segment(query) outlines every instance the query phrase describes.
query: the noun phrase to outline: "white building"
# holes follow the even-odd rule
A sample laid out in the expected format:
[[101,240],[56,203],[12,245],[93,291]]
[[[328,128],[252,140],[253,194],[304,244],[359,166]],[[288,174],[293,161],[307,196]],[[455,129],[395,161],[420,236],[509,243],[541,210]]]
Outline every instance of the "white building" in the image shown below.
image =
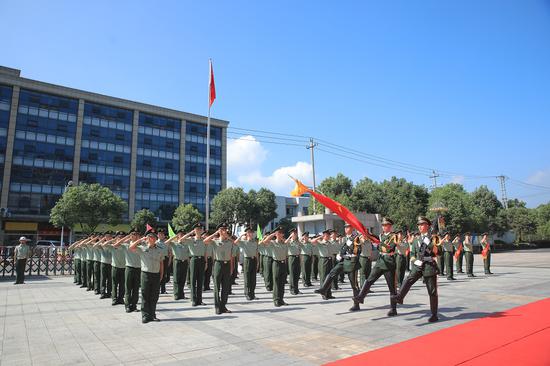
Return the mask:
[[277,217],[273,220],[266,226],[265,230],[270,231],[274,229],[278,225],[281,220],[285,218],[289,219],[289,220],[295,216],[303,216],[308,214],[308,208],[310,200],[309,195],[305,195],[300,197],[292,197],[276,196],[277,211]]

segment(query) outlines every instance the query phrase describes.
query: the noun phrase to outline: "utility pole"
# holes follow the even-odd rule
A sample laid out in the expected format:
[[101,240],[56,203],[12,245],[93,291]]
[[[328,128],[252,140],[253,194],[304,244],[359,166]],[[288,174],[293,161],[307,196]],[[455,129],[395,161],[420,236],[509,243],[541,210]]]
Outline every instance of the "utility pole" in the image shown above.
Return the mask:
[[495,177],[500,180],[501,196],[501,200],[505,209],[509,208],[508,207],[508,201],[506,189],[506,184],[505,184],[507,177],[503,175],[502,175]]
[[[318,144],[314,142],[314,138],[310,138],[310,143],[306,148],[310,150],[311,150],[311,158],[313,185],[313,191],[317,190],[316,189],[315,167],[314,153],[314,149]],[[311,197],[311,207],[313,207],[313,212],[316,212],[316,209],[314,197]]]
[[433,183],[432,189],[438,188],[437,187],[437,178],[439,177],[439,173],[438,175],[434,169],[432,172],[433,174],[428,178],[432,179]]

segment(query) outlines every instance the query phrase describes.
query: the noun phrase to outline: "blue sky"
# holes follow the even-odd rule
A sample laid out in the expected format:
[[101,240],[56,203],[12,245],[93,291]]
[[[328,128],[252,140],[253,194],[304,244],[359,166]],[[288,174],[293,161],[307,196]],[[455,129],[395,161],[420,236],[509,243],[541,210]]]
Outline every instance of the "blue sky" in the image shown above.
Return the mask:
[[[507,181],[508,197],[520,197],[532,207],[550,201],[550,189],[539,188],[518,182],[550,187],[550,4],[547,0],[506,1],[347,1],[206,2],[188,1],[141,2],[137,1],[49,2],[0,0],[0,27],[3,37],[0,64],[23,70],[21,76],[200,114],[207,113],[208,57],[213,58],[218,97],[212,110],[213,116],[231,121],[231,128],[262,130],[292,135],[271,139],[276,135],[253,133],[247,138],[242,130],[230,129],[229,183],[247,188],[265,185],[279,193],[288,193],[288,172],[310,182],[310,154],[304,146],[307,135],[324,140],[316,154],[317,180],[341,172],[355,180],[367,176],[377,181],[396,176],[429,186],[431,182],[426,171],[411,173],[410,164],[446,172],[437,183],[462,182],[469,191],[484,183],[500,195],[497,178],[476,178],[504,174],[514,179]],[[371,164],[368,157],[356,155],[336,156],[336,145],[404,163],[385,168]],[[298,145],[293,146],[273,144],[267,141]]]

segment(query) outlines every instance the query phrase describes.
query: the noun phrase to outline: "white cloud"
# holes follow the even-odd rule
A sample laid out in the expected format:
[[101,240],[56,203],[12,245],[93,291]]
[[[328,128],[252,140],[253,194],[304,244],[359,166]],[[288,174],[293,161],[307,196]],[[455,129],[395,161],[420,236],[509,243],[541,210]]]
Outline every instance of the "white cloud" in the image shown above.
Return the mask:
[[234,174],[235,173],[246,172],[252,169],[258,169],[265,160],[267,156],[267,152],[256,138],[250,135],[246,135],[235,140],[228,140],[227,151],[227,167],[229,172]]
[[304,182],[307,185],[312,182],[312,167],[310,163],[298,161],[293,165],[280,167],[275,170],[269,175],[262,174],[262,165],[266,160],[268,152],[254,136],[248,135],[235,140],[228,140],[227,165],[229,179],[227,182],[227,187],[237,187],[241,186],[246,189],[258,189],[264,187],[270,189],[278,195],[288,196],[290,192],[294,187],[294,183],[289,177],[289,175]]
[[528,177],[527,182],[527,183],[546,186],[550,186],[550,169],[546,170],[539,170],[535,172],[535,173]]
[[457,175],[459,176],[453,176],[451,180],[451,183],[461,184],[465,183],[464,182],[465,177],[461,175]]
[[269,176],[263,176],[259,170],[252,171],[248,174],[238,176],[239,183],[254,188],[259,188],[264,187],[269,189],[280,195],[288,196],[290,192],[294,187],[294,182],[289,177],[289,175],[304,182],[307,185],[311,183],[312,173],[312,165],[306,162],[298,162],[294,165],[281,167],[277,169]]

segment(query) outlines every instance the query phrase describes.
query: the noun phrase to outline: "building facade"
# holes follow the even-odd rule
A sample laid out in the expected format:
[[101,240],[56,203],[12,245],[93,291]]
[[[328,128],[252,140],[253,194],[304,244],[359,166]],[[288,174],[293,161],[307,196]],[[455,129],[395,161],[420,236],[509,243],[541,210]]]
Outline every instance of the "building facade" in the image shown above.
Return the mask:
[[[2,176],[0,202],[3,215],[3,229],[8,236],[7,245],[11,242],[10,238],[21,234],[34,235],[33,239],[59,238],[60,232],[48,224],[49,213],[69,183],[99,183],[108,187],[128,203],[127,222],[137,210],[148,208],[162,221],[170,220],[174,210],[180,203],[191,203],[204,213],[206,205],[206,117],[202,116],[23,78],[18,70],[0,66],[0,172]],[[226,184],[226,138],[228,122],[211,118],[210,198],[214,197]]]
[[275,199],[277,207],[276,211],[277,217],[269,223],[264,229],[270,231],[274,229],[279,224],[282,219],[286,219],[291,220],[295,216],[300,216],[308,214],[308,208],[310,200],[309,193],[300,197],[294,197],[276,196]]

